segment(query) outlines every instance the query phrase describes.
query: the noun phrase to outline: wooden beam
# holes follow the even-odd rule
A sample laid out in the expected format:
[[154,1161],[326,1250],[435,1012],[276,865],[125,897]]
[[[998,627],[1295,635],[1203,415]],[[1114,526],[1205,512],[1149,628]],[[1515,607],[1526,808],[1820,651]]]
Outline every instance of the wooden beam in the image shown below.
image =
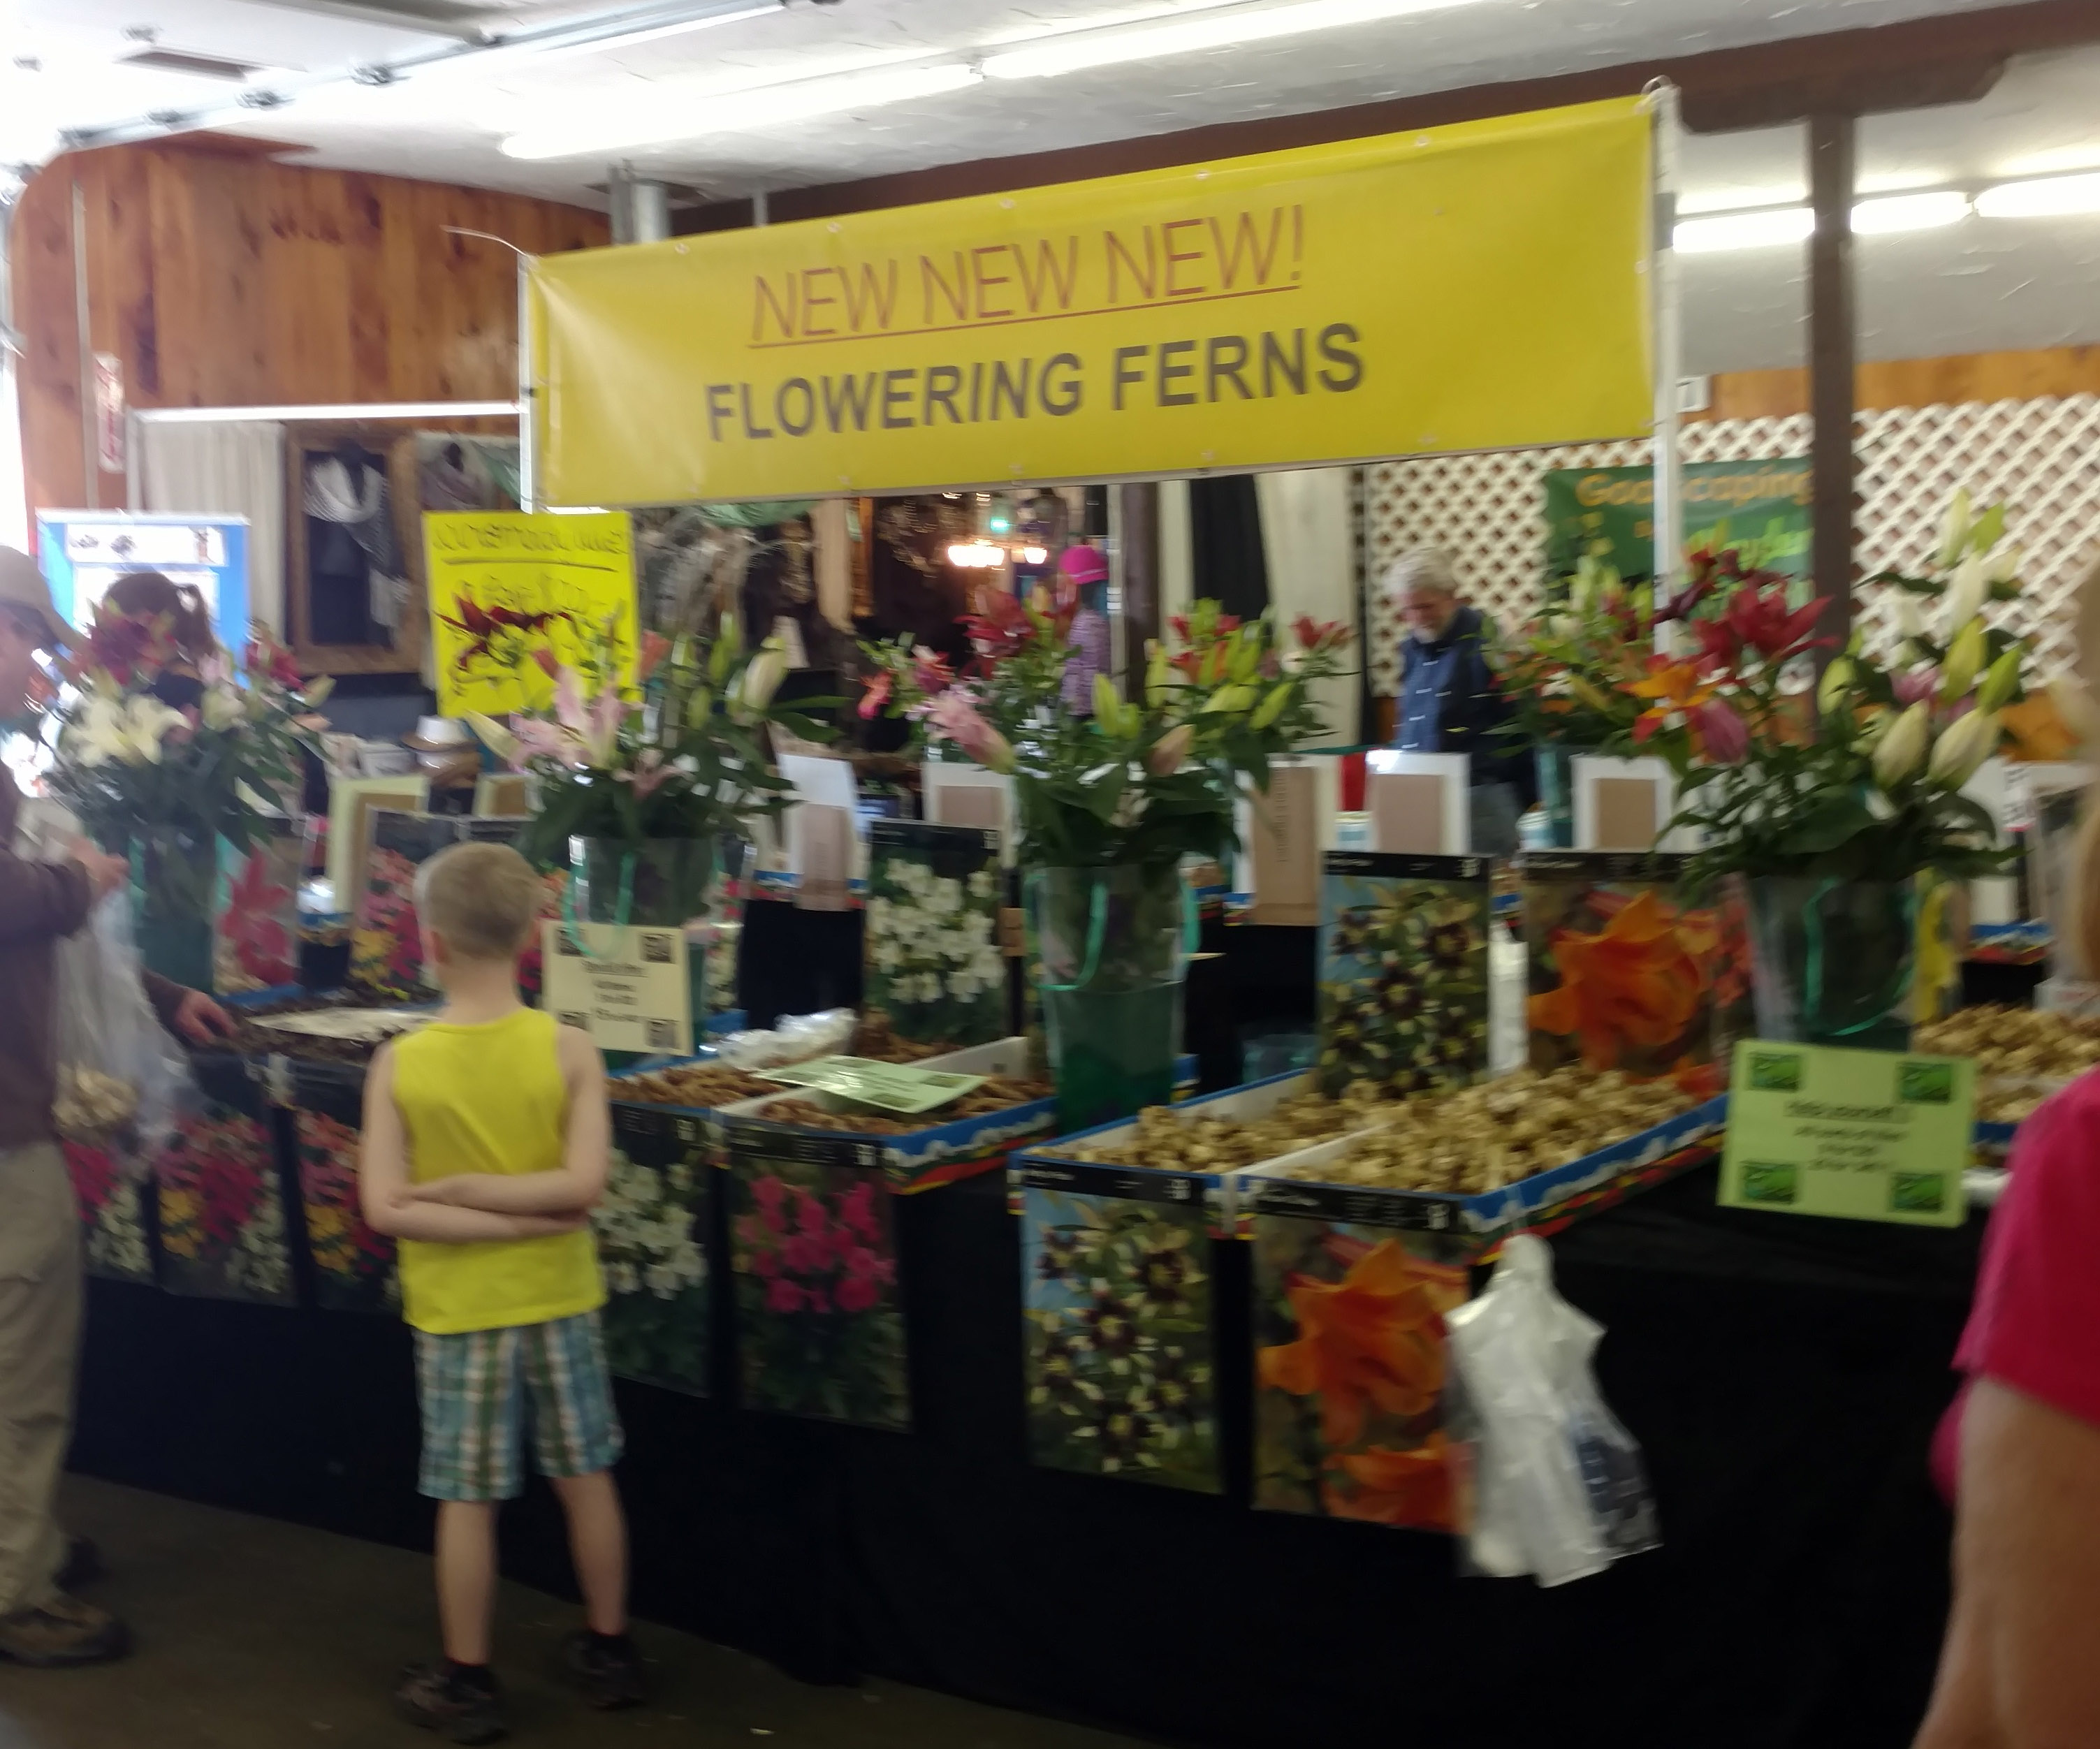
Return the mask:
[[[770,220],[780,222],[995,192],[1433,126],[1636,93],[1657,77],[1679,85],[1687,125],[1697,131],[1720,131],[1802,120],[1823,108],[1859,116],[1975,99],[1992,88],[2009,56],[2100,42],[2100,6],[2093,0],[2028,0],[2026,3],[1635,63],[1543,78],[1494,83],[1381,102],[1214,126],[1141,139],[962,164],[773,193]],[[681,235],[748,223],[748,202],[739,200],[684,210],[673,221]]]
[[1813,576],[1829,604],[1821,630],[1842,648],[1851,627],[1855,460],[1854,452],[1855,299],[1851,214],[1855,186],[1856,122],[1850,115],[1828,112],[1811,117],[1809,126],[1810,186],[1815,227],[1810,241],[1811,397],[1815,426],[1812,454]]

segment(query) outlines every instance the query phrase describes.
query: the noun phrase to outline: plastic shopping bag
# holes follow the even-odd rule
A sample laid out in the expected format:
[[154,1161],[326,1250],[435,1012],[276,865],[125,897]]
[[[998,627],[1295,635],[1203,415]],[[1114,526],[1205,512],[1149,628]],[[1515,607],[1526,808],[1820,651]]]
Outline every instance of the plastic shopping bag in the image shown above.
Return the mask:
[[[110,1148],[114,1156],[143,1170],[197,1095],[185,1053],[160,1024],[142,983],[143,962],[133,937],[129,894],[120,890],[96,902],[80,930],[55,944],[55,1037],[57,1082],[54,1116],[62,1138]],[[76,835],[65,811],[43,804],[23,808],[15,853],[33,860],[61,860]]]
[[1465,1553],[1470,1571],[1488,1576],[1534,1575],[1541,1586],[1555,1585],[1600,1572],[1617,1557],[1655,1547],[1659,1542],[1653,1505],[1638,1445],[1607,1408],[1595,1385],[1590,1360],[1603,1328],[1562,1300],[1553,1285],[1551,1247],[1534,1236],[1509,1238],[1489,1284],[1479,1298],[1445,1315],[1454,1386],[1452,1430],[1470,1458],[1475,1494],[1473,1522]]

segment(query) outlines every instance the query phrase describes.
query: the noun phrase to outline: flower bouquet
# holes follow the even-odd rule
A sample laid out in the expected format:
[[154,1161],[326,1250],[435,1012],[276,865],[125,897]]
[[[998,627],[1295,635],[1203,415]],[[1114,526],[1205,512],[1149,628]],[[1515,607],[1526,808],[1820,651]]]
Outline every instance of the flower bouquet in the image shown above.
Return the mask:
[[[1860,636],[1829,663],[1811,697],[1794,681],[1797,659],[1832,644],[1815,634],[1825,603],[1788,606],[1785,579],[1755,572],[1742,576],[1721,616],[1696,623],[1696,649],[1651,657],[1647,674],[1620,689],[1644,704],[1623,745],[1665,757],[1676,775],[1681,809],[1672,826],[1693,828],[1704,843],[1688,863],[1694,886],[1739,874],[1749,882],[1761,1035],[1904,1048],[1920,946],[1939,941],[1951,884],[1999,872],[2017,852],[1999,844],[1990,811],[1961,791],[2005,738],[2004,712],[2031,695],[2026,650],[2019,640],[1986,623],[1984,605],[2016,594],[2019,550],[2005,544],[2003,507],[1976,512],[1965,492],[1949,506],[1935,562],[1924,577],[1884,573],[1868,582],[1893,589],[1897,645],[1886,659],[1869,653]],[[1728,562],[1698,555],[1695,579],[1718,576]]]
[[[564,665],[543,648],[531,654],[554,681],[552,711],[514,716],[507,726],[479,715],[467,720],[496,756],[532,778],[535,811],[518,847],[538,867],[569,869],[575,916],[591,923],[679,926],[706,919],[712,939],[730,940],[740,915],[752,819],[778,819],[792,800],[793,786],[774,770],[765,738],[770,726],[813,742],[830,739],[829,726],[774,704],[788,662],[777,639],[748,648],[735,615],[726,615],[712,644],[645,634],[638,663],[642,701],[625,698],[608,663]],[[693,962],[694,1020],[706,1014],[706,955]]]
[[309,715],[328,695],[329,680],[304,686],[289,654],[264,636],[249,645],[242,664],[214,652],[188,672],[165,619],[102,612],[86,642],[61,663],[65,689],[46,716],[45,731],[55,750],[49,786],[106,849],[132,857],[143,945],[148,966],[195,988],[212,985],[212,916],[221,839],[245,858],[271,840],[274,826],[267,801],[289,791],[299,775],[297,752],[319,721]]
[[1299,619],[1287,643],[1267,616],[1245,624],[1206,601],[1173,623],[1178,650],[1149,645],[1142,685],[1127,698],[1105,674],[1096,676],[1089,716],[1065,711],[1061,697],[1076,593],[1062,588],[1046,609],[992,588],[965,622],[976,654],[961,673],[911,640],[863,647],[875,669],[859,710],[865,717],[886,708],[913,720],[922,740],[949,747],[1014,781],[1028,912],[1065,1126],[1080,1128],[1169,1099],[1180,1025],[1180,985],[1192,917],[1178,869],[1185,856],[1223,858],[1237,843],[1233,815],[1244,782],[1265,790],[1271,761],[1323,729],[1308,689],[1340,672],[1347,629]]

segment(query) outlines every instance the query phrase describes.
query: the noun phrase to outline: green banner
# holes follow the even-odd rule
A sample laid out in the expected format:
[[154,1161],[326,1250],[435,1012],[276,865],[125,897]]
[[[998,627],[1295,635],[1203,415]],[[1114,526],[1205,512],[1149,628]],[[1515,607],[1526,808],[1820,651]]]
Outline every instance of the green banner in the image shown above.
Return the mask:
[[[1739,549],[1746,568],[1763,568],[1798,580],[1811,575],[1811,486],[1809,460],[1798,458],[1769,461],[1692,464],[1685,466],[1683,513],[1684,551]],[[1545,474],[1549,576],[1567,577],[1599,541],[1608,545],[1598,557],[1626,578],[1653,575],[1652,469],[1643,466],[1554,470]]]

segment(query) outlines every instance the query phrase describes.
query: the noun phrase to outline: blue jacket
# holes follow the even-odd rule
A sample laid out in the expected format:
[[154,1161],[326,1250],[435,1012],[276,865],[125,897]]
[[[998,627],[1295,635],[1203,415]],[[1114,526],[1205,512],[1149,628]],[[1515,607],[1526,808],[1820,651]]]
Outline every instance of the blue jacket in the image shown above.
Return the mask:
[[1487,659],[1485,642],[1495,634],[1493,623],[1476,606],[1461,606],[1439,640],[1425,645],[1410,634],[1404,637],[1401,690],[1398,703],[1396,746],[1402,751],[1434,753],[1464,753],[1471,756],[1473,782],[1520,782],[1508,741],[1493,732],[1511,716]]

